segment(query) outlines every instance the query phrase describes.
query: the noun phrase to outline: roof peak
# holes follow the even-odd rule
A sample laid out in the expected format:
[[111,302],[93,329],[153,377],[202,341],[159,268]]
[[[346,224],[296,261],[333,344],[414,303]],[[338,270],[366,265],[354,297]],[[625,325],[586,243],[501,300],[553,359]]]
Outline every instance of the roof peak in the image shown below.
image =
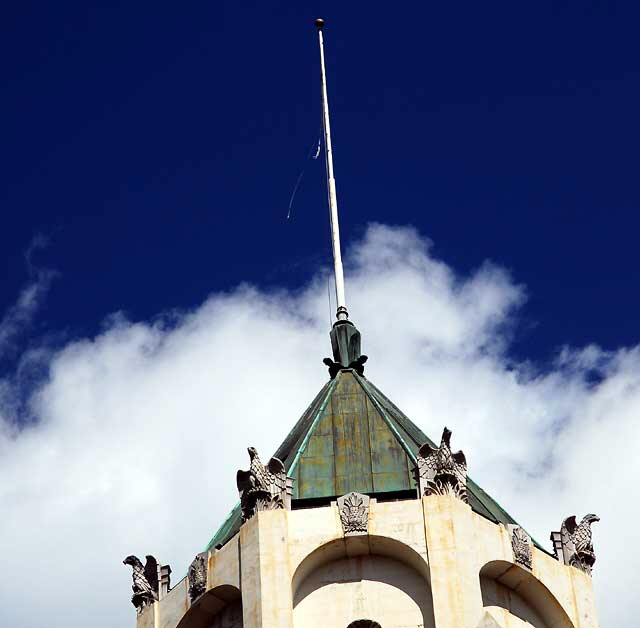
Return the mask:
[[[380,499],[410,498],[418,494],[414,469],[418,465],[420,456],[439,448],[390,400],[371,382],[355,369],[340,366],[330,381],[326,382],[273,456],[281,461],[286,475],[293,479],[292,493],[293,507],[319,505],[351,491],[374,495]],[[473,510],[492,521],[507,524],[516,524],[515,520],[493,499],[468,476],[466,486],[469,504]],[[225,542],[238,530],[241,523],[241,514],[239,504],[223,524],[209,544],[209,549]]]

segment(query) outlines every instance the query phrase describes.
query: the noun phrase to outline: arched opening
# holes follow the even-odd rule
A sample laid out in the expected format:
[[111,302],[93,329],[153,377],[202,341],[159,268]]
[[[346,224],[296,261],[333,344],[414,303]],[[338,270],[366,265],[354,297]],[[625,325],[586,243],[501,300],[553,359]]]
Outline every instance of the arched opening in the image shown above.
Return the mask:
[[575,628],[566,612],[555,597],[542,582],[526,569],[506,561],[490,561],[480,570],[480,578],[483,606],[500,622],[513,627],[556,628]]
[[240,592],[236,587],[229,585],[221,585],[206,592],[194,602],[176,628],[243,628],[243,620],[242,601]]
[[422,557],[409,547],[397,541],[385,537],[362,536],[336,540],[318,548],[304,559],[297,569],[292,581],[294,628],[307,628],[311,626],[343,626],[347,628],[434,628],[433,604],[428,576],[428,566]]

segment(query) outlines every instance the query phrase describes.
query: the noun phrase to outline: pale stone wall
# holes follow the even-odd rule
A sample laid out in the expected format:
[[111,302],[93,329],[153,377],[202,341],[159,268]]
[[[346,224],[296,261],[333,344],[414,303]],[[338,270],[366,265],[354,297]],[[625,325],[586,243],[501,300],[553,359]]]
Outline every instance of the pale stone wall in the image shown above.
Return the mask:
[[481,577],[481,588],[484,608],[490,611],[492,616],[501,618],[500,624],[507,628],[511,626],[528,626],[541,627],[545,626],[544,620],[528,601],[523,598],[515,591],[503,585],[498,581],[491,578]]
[[401,562],[383,556],[368,555],[351,558],[345,558],[325,564],[310,574],[301,584],[294,598],[294,628],[308,628],[312,626],[334,626],[345,627],[354,620],[373,618],[385,628],[399,628],[410,626],[434,627],[431,596],[428,585],[413,569]]
[[159,628],[175,628],[190,607],[187,601],[187,581],[184,579],[174,586],[174,587],[161,602],[160,607],[161,611],[159,621]]
[[138,628],[346,628],[353,619],[377,620],[383,628],[435,627],[440,628],[516,628],[529,625],[538,628],[598,628],[591,577],[534,548],[531,571],[515,566],[508,527],[491,523],[454,496],[435,496],[383,503],[371,499],[368,534],[345,537],[336,505],[291,511],[279,510],[261,512],[244,524],[238,534],[221,549],[208,555],[208,591],[190,607],[186,583],[179,583],[169,594],[138,617]]

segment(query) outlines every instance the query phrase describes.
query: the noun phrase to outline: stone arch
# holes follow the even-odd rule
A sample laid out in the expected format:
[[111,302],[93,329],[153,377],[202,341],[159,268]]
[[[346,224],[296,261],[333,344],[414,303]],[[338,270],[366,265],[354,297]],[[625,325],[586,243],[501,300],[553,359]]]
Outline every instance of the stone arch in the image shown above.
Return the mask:
[[233,585],[221,585],[207,591],[193,603],[176,628],[243,628],[242,609],[242,599],[240,591]]
[[481,569],[479,574],[483,605],[496,617],[505,615],[518,618],[524,626],[532,626],[536,628],[574,628],[574,625],[567,613],[551,591],[529,571],[508,561],[498,560],[486,563]]
[[346,628],[381,628],[379,623],[371,620],[367,620],[363,619],[364,620],[357,620],[349,624]]
[[417,552],[407,545],[389,537],[363,535],[336,539],[316,548],[299,563],[292,579],[292,594],[295,628],[306,627],[310,625],[355,626],[365,617],[371,626],[381,625],[387,628],[415,625],[431,628],[435,626],[428,564]]

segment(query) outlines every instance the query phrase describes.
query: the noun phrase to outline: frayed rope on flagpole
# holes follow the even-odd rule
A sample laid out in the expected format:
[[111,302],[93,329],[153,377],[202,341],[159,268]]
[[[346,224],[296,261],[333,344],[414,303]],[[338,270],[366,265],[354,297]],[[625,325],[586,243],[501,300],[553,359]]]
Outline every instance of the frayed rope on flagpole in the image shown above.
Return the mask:
[[293,189],[290,199],[286,219],[289,220],[291,216],[294,199],[302,181],[306,168],[307,163],[310,159],[317,160],[321,151],[321,133],[319,132],[317,143],[315,141],[312,145],[305,160],[305,164],[301,170]]

